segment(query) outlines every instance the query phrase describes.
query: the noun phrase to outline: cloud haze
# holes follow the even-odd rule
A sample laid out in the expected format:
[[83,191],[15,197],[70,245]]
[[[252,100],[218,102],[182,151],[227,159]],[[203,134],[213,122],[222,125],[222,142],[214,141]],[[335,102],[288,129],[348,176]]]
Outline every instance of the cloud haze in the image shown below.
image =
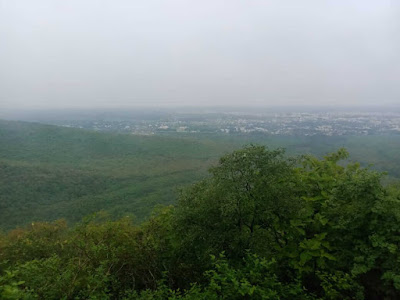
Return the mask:
[[199,1],[181,0],[107,0],[35,0],[0,0],[0,108],[43,108],[86,107],[184,105],[248,105],[337,104],[341,105],[390,104],[400,103],[400,2],[384,0],[326,0],[285,1],[249,0],[203,0]]

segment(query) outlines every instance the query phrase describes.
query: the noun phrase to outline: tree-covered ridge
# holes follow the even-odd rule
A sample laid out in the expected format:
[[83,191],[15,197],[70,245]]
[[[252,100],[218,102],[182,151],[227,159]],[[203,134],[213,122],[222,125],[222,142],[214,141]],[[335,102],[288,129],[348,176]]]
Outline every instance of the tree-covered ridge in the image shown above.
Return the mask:
[[282,150],[269,150],[262,146],[250,146],[221,157],[218,165],[210,169],[210,176],[182,191],[177,205],[158,209],[148,221],[136,225],[129,217],[114,221],[100,214],[88,218],[70,229],[63,220],[52,223],[34,223],[27,227],[14,230],[0,237],[0,294],[2,299],[319,299],[398,299],[400,295],[400,187],[381,185],[381,173],[360,167],[358,163],[342,164],[348,153],[342,149],[321,159],[309,156],[287,158]]
[[138,136],[123,134],[100,133],[84,130],[32,123],[0,120],[0,228],[7,230],[38,221],[53,221],[64,217],[70,225],[78,222],[85,216],[100,210],[106,210],[113,216],[120,217],[130,213],[140,220],[146,219],[157,204],[176,204],[177,188],[193,183],[207,175],[207,168],[218,160],[221,155],[250,143],[256,143],[276,148],[285,147],[290,155],[311,153],[319,157],[344,146],[352,153],[351,160],[359,161],[364,166],[372,163],[376,169],[387,171],[393,177],[400,177],[400,157],[397,152],[400,146],[400,136],[330,137],[285,137],[251,136],[230,138],[216,135],[182,135],[178,137],[148,136]]
[[81,220],[84,216],[103,209],[115,216],[133,214],[141,220],[148,216],[155,205],[175,203],[177,187],[193,182],[204,176],[211,162],[215,162],[222,153],[231,147],[229,143],[217,143],[210,140],[201,140],[153,136],[136,136],[117,134],[107,134],[40,124],[0,120],[0,228],[9,229],[36,221],[49,221],[64,218],[71,223]]

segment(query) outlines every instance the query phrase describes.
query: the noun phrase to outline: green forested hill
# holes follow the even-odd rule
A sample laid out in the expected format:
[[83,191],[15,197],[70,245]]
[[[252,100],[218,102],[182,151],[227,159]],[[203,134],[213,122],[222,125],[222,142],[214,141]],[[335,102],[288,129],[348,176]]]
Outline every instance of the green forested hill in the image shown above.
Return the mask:
[[220,154],[229,149],[228,144],[217,143],[209,140],[198,141],[191,139],[160,137],[105,134],[73,129],[31,123],[0,121],[0,227],[8,228],[38,220],[51,220],[59,218],[65,218],[70,221],[77,221],[87,214],[104,209],[116,215],[131,213],[140,218],[148,214],[151,208],[157,204],[172,203],[177,187],[193,181],[204,175],[207,168]]
[[233,137],[220,135],[168,137],[169,136],[140,136],[99,133],[77,129],[31,123],[0,120],[0,228],[7,229],[39,220],[43,221],[64,218],[71,222],[76,222],[86,215],[101,210],[108,210],[114,217],[132,213],[140,220],[147,216],[155,205],[174,203],[178,187],[191,183],[204,176],[209,166],[225,153],[249,143],[259,143],[273,147],[285,147],[290,154],[312,153],[320,156],[336,150],[341,147],[346,147],[351,155],[351,160],[360,161],[363,165],[374,164],[377,169],[387,171],[393,177],[400,177],[400,136],[326,137],[281,137],[251,136]]

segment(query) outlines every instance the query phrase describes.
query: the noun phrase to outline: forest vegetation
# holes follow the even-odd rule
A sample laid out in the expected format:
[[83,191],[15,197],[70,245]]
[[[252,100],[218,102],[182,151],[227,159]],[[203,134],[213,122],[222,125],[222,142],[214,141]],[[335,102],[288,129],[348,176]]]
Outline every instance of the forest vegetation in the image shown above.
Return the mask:
[[249,146],[223,156],[217,165],[210,169],[210,176],[182,190],[177,205],[156,209],[148,220],[140,224],[127,217],[114,220],[101,213],[90,216],[70,228],[63,220],[36,223],[4,233],[0,238],[0,294],[2,299],[398,299],[400,295],[400,190],[398,186],[382,186],[381,173],[362,167],[357,163],[339,164],[348,155],[344,148],[321,159],[311,156],[286,157],[282,149],[270,150],[263,146]]
[[330,137],[322,136],[308,137],[262,136],[258,135],[238,137],[207,135],[184,135],[180,137],[144,136],[104,133],[32,123],[0,120],[0,229],[7,230],[39,221],[52,221],[63,218],[71,225],[80,221],[83,217],[101,210],[106,210],[111,216],[120,217],[130,214],[139,222],[147,218],[155,206],[175,204],[178,190],[207,176],[207,169],[218,161],[219,157],[231,151],[252,143],[267,145],[270,149],[284,147],[289,155],[315,154],[319,158],[344,146],[351,155],[347,161],[360,162],[363,167],[373,163],[373,169],[389,173],[383,180],[392,182],[396,177],[400,179],[400,157],[397,150],[400,146],[400,136],[346,136]]
[[[1,214],[3,231],[0,235],[0,299],[264,299],[400,299],[400,185],[385,183],[383,173],[350,160],[347,150],[342,148],[322,157],[286,153],[282,148],[271,148],[261,145],[249,145],[224,155],[215,162],[215,156],[233,146],[227,140],[220,144],[215,141],[182,139],[169,140],[158,137],[137,137],[102,134],[44,125],[30,126],[24,123],[4,122],[1,133]],[[107,199],[107,195],[120,195],[127,203],[148,189],[154,190],[154,202],[145,203],[149,198],[129,204],[135,207],[146,204],[151,213],[149,217],[141,219],[111,210],[91,214],[78,220],[81,214],[91,210],[84,210],[86,200],[95,195],[88,203],[93,211],[112,208],[114,198]],[[167,187],[186,178],[175,202],[163,197]],[[143,179],[140,192],[124,195],[132,181],[140,176],[157,179],[147,182]],[[6,217],[26,206],[25,215],[16,213],[14,220]],[[61,212],[57,215],[47,215],[52,210],[37,213],[47,207]],[[126,207],[117,201],[114,206],[122,210]],[[214,161],[206,177],[204,171]],[[111,183],[113,194],[105,188]],[[30,210],[36,220],[28,219]],[[139,171],[152,173],[134,174]]]

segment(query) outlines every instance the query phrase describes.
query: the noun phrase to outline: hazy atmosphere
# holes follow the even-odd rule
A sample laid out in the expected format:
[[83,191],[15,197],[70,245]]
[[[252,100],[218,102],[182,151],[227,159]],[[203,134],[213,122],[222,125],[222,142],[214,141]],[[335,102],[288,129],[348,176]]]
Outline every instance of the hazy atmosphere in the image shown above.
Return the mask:
[[180,0],[160,1],[108,1],[0,0],[0,109],[37,108],[147,106],[183,105],[188,106],[213,105],[245,105],[249,106],[272,105],[365,105],[398,104],[400,97],[400,7],[399,1],[258,1],[219,0],[187,1]]
[[161,300],[400,300],[400,0],[33,0],[0,0],[0,300],[44,299]]

